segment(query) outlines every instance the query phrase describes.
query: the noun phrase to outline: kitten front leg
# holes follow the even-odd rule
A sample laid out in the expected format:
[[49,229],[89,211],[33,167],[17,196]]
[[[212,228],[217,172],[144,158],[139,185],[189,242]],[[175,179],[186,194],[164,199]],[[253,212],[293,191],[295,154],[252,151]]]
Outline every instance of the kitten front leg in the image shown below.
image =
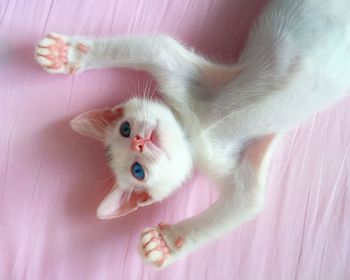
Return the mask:
[[237,160],[237,166],[230,176],[220,180],[220,184],[222,188],[222,192],[218,201],[206,210],[198,215],[174,225],[164,225],[160,224],[158,227],[146,229],[142,234],[140,240],[140,247],[141,255],[147,263],[163,268],[200,247],[230,231],[236,228],[244,222],[255,216],[261,209],[263,203],[264,191],[264,182],[269,161],[270,149],[274,136],[266,136],[250,142],[247,146],[240,154]]
[[173,225],[160,226],[145,229],[141,236],[139,245],[141,254],[146,263],[162,268],[167,266],[213,240],[219,237],[230,230],[232,230],[256,214],[260,208],[258,200],[250,203],[239,201],[239,199],[246,199],[246,194],[241,193],[227,194],[207,210],[199,215]]
[[248,199],[248,194],[240,193],[230,194],[226,193],[223,197],[208,209],[199,215],[173,225],[159,226],[152,228],[148,228],[141,234],[139,247],[141,255],[146,262],[160,268],[166,267],[181,258],[185,256],[204,245],[239,226],[243,222],[248,220],[254,216],[260,209],[261,204],[256,200],[250,202],[244,201],[240,201],[240,199]]
[[243,70],[241,66],[226,66],[213,63],[190,50],[171,37],[162,35],[154,36],[124,36],[109,38],[90,39],[85,37],[67,36],[55,33],[51,33],[40,41],[36,49],[36,59],[45,70],[51,73],[78,73],[87,69],[113,67],[123,67],[150,72],[156,78],[161,91],[173,107],[179,107],[188,106],[189,101],[194,100],[190,95],[197,97],[203,93],[207,94],[210,88],[216,88],[230,81]]
[[157,77],[169,73],[178,74],[179,67],[190,67],[193,61],[200,58],[190,51],[186,49],[175,40],[167,36],[134,36],[90,39],[85,37],[72,36],[68,36],[56,33],[49,33],[46,37],[39,41],[35,52],[38,62],[48,71],[52,73],[67,73],[66,66],[69,65],[80,66],[82,71],[86,68],[125,67],[140,70],[148,71]]

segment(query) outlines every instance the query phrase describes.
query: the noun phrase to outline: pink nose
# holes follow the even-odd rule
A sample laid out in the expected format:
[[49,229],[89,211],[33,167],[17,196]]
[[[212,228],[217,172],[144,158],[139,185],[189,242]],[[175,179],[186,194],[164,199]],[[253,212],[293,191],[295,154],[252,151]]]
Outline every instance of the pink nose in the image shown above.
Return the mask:
[[130,147],[131,149],[132,150],[138,152],[143,152],[145,143],[150,140],[148,139],[140,137],[142,136],[137,135],[132,139]]

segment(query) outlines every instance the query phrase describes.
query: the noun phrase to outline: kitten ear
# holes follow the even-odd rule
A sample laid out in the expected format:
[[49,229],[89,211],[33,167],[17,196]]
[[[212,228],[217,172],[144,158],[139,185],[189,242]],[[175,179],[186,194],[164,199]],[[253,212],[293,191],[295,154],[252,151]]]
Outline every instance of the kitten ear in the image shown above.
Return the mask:
[[122,108],[105,108],[103,109],[93,110],[79,115],[69,122],[72,129],[79,133],[96,139],[101,141],[104,139],[106,128],[112,124],[116,120],[123,117],[123,113],[124,113]]
[[135,191],[130,194],[122,190],[116,185],[112,189],[100,204],[97,210],[97,217],[100,219],[110,219],[123,216],[135,211],[142,206],[150,205],[153,201],[150,196],[146,191],[135,192]]
[[238,65],[230,66],[218,65],[210,63],[206,64],[200,65],[200,67],[203,73],[203,78],[207,86],[213,88],[223,86],[229,83],[235,79],[244,69],[244,65]]

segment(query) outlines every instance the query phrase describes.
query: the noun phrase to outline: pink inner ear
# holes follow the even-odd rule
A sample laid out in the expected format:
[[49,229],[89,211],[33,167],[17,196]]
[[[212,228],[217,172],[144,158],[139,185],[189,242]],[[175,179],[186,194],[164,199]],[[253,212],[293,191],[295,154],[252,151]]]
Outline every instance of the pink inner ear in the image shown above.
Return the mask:
[[149,194],[148,193],[143,191],[144,192],[132,192],[131,196],[130,196],[129,200],[120,205],[120,208],[118,209],[117,210],[114,217],[120,217],[130,213],[137,210],[141,204],[147,202],[150,198]]
[[117,187],[113,187],[113,188],[100,204],[98,208],[97,213],[98,218],[103,219],[109,219],[123,216],[127,214],[137,210],[140,206],[145,206],[152,203],[152,200],[149,194],[145,191],[133,192],[129,194],[121,190]]
[[124,112],[123,108],[117,108],[115,111],[111,109],[105,109],[93,111],[92,110],[90,116],[88,117],[92,120],[103,120],[109,123],[113,122],[114,121],[123,117]]
[[79,115],[73,119],[70,123],[72,129],[81,134],[94,138],[98,140],[103,140],[105,135],[105,128],[118,119],[122,118],[124,114],[123,108],[112,109],[108,108],[103,108],[105,109],[100,109],[87,112]]

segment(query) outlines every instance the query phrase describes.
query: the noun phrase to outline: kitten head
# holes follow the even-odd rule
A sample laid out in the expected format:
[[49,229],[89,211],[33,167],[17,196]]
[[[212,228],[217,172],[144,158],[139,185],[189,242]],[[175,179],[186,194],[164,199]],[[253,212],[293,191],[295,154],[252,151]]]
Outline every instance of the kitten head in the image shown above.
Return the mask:
[[116,178],[116,182],[113,188],[101,203],[97,211],[97,216],[102,219],[118,217],[136,210],[139,206],[144,206],[163,199],[177,189],[190,173],[192,165],[192,157],[190,147],[183,130],[170,109],[161,103],[138,98],[134,98],[123,104],[118,105],[113,108],[108,108],[92,111],[79,115],[70,122],[72,128],[79,133],[89,136],[104,142],[109,163]]

